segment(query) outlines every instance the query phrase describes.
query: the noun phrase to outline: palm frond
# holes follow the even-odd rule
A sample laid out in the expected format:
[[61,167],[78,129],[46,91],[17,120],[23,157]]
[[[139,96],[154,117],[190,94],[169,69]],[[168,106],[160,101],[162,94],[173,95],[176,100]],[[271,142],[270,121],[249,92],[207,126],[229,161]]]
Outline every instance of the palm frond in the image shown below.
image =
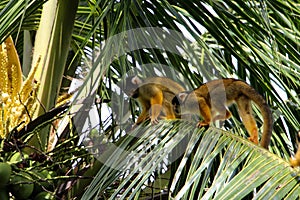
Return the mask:
[[[154,127],[147,126],[138,128],[122,138],[122,142],[118,142],[115,147],[115,151],[102,152],[100,160],[105,162],[82,198],[92,199],[93,198],[106,198],[113,199],[117,198],[126,199],[149,197],[152,195],[143,193],[143,190],[147,191],[151,186],[153,181],[158,182],[163,180],[157,180],[158,174],[163,174],[172,169],[170,165],[180,157],[176,173],[168,177],[171,184],[169,194],[169,198],[180,199],[228,199],[233,198],[237,199],[248,198],[279,198],[288,196],[292,199],[297,199],[299,194],[295,190],[299,185],[298,181],[297,170],[290,168],[288,162],[264,149],[257,146],[250,142],[246,139],[231,133],[214,128],[211,128],[205,131],[202,129],[195,129],[193,124],[185,122],[176,123],[173,121],[162,123]],[[160,193],[164,190],[167,191],[166,185],[162,185],[162,188],[158,188],[151,190]],[[111,193],[107,193],[107,188],[112,187],[118,183],[116,188]]]
[[[225,198],[229,197],[260,198],[287,197],[293,199],[297,198],[297,181],[296,171],[288,167],[288,164],[277,156],[287,159],[293,154],[297,145],[296,139],[299,128],[299,91],[300,86],[299,75],[299,17],[300,10],[296,1],[270,1],[181,1],[165,0],[152,2],[139,0],[100,1],[79,1],[73,30],[69,48],[65,46],[64,55],[70,55],[66,62],[53,57],[53,62],[64,65],[60,71],[72,77],[78,76],[86,80],[73,101],[79,101],[88,96],[100,99],[99,112],[101,134],[109,135],[110,142],[131,152],[135,152],[137,167],[130,165],[131,154],[125,155],[119,151],[108,151],[115,156],[110,159],[120,166],[113,168],[100,164],[100,171],[84,197],[97,197],[101,196],[128,198],[148,197],[154,194],[162,195],[161,191],[167,191],[171,198]],[[274,118],[274,128],[271,145],[268,152],[233,134],[212,128],[207,131],[196,130],[187,122],[177,124],[170,122],[156,127],[161,133],[151,130],[137,129],[145,133],[145,141],[132,137],[120,137],[125,133],[132,133],[122,124],[134,121],[139,112],[135,105],[129,102],[126,96],[115,90],[125,74],[130,73],[146,76],[150,75],[166,75],[175,78],[189,90],[197,87],[205,81],[222,77],[233,77],[245,80],[263,95],[272,109]],[[0,36],[2,42],[9,34],[18,39],[16,46],[21,55],[31,58],[30,53],[23,53],[23,44],[28,42],[21,31],[25,30],[34,35],[40,21],[42,5],[46,2],[41,0],[27,1],[0,1],[0,17],[1,21]],[[184,148],[183,157],[168,168],[161,170],[165,159],[177,149],[171,145],[177,143],[181,133],[187,134],[190,142]],[[163,33],[158,36],[151,34],[146,37],[128,37],[127,32],[150,27],[177,32],[176,37]],[[234,118],[225,122],[225,129],[240,133],[244,137],[243,129],[237,111],[233,108]],[[74,73],[78,65],[84,72],[89,71],[88,75]],[[255,109],[258,126],[262,124],[260,114]],[[140,48],[128,49],[128,45],[144,44]],[[122,39],[115,42],[109,40],[116,36]],[[151,134],[162,139],[155,142]],[[102,117],[106,107],[109,116]],[[65,81],[63,87],[69,87],[70,82]],[[142,147],[147,148],[147,153],[142,153]],[[167,183],[161,179],[168,177]],[[58,88],[56,92],[64,89]]]
[[[39,8],[46,2],[43,0],[38,0],[30,1],[24,0],[18,1],[12,0],[14,1],[1,1],[2,6],[0,8],[2,8],[0,14],[1,22],[0,27],[0,43],[2,43],[6,37],[13,33],[14,31],[18,31],[21,30],[23,23],[25,24],[31,22],[35,28],[36,30],[36,25],[37,25],[35,20],[31,20],[30,21],[29,16],[33,16],[35,15],[33,14],[38,12],[38,8]],[[27,23],[26,19],[28,19]]]

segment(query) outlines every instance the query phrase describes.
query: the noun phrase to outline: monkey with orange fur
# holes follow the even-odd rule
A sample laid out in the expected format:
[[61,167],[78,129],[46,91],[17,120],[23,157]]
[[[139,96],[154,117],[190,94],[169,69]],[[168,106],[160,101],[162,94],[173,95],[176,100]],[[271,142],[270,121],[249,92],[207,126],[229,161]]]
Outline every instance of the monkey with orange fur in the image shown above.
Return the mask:
[[262,113],[264,124],[263,132],[261,142],[261,146],[267,149],[269,144],[272,133],[272,128],[273,120],[271,110],[262,96],[258,93],[253,88],[243,81],[235,79],[228,78],[226,79],[213,80],[202,85],[193,91],[180,93],[172,100],[172,104],[174,105],[175,113],[183,115],[186,114],[197,114],[203,116],[203,121],[200,121],[197,125],[198,127],[211,125],[209,124],[217,120],[225,120],[231,117],[231,113],[227,107],[233,103],[237,104],[239,114],[250,136],[249,140],[258,145],[258,129],[252,113],[251,101],[253,101],[258,107]]
[[157,124],[159,118],[170,119],[175,119],[180,117],[175,115],[171,101],[175,96],[178,93],[185,91],[185,90],[181,85],[170,79],[165,77],[153,77],[147,78],[143,80],[136,76],[132,77],[128,77],[126,80],[124,89],[126,94],[133,98],[137,100],[142,109],[142,110],[135,124],[138,125],[140,124],[148,118],[151,111],[150,119],[152,124]]

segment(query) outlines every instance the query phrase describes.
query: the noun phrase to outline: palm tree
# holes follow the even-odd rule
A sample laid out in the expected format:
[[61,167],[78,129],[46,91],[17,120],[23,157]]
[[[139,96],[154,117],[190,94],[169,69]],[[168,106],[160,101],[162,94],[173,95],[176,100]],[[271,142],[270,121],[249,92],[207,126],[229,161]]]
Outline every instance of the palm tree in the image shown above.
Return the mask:
[[[46,115],[47,119],[22,136],[4,138],[7,143],[21,140],[30,153],[46,156],[51,163],[33,161],[22,169],[13,167],[13,174],[30,169],[54,171],[60,169],[54,177],[45,178],[31,174],[33,184],[44,179],[53,180],[53,188],[47,189],[60,198],[66,195],[71,198],[80,197],[84,199],[103,198],[136,198],[215,199],[285,198],[298,199],[297,169],[289,166],[288,160],[297,148],[297,132],[299,128],[299,63],[298,42],[299,32],[297,16],[300,12],[296,2],[290,1],[142,1],[47,1],[11,1],[0,2],[0,16],[2,25],[0,29],[1,42],[9,35],[13,36],[21,60],[24,76],[31,70],[40,56],[39,71],[35,75],[37,81],[41,83],[37,96],[39,102],[34,119]],[[139,75],[143,77],[156,75],[167,76],[178,81],[189,89],[195,88],[205,81],[223,77],[232,77],[245,80],[263,96],[271,107],[274,119],[273,136],[268,151],[248,141],[246,132],[235,108],[231,108],[234,117],[223,124],[207,129],[195,129],[195,121],[178,120],[162,121],[154,127],[146,123],[131,131],[131,126],[138,114],[137,106],[120,89],[125,75]],[[68,125],[49,128],[50,125],[60,112],[54,114],[52,109],[58,102],[58,97],[66,92],[65,88],[69,88],[71,84],[70,77],[74,80],[80,79],[84,82],[72,95],[70,110],[66,112],[60,121]],[[259,127],[262,123],[261,116],[256,107],[253,107]],[[0,153],[4,161],[17,150]],[[26,50],[29,45],[34,45],[32,65],[30,55]],[[58,138],[49,148],[48,137]],[[98,113],[97,120],[95,115],[87,115],[86,110]],[[83,125],[89,120],[88,129]],[[82,132],[87,132],[83,139]]]

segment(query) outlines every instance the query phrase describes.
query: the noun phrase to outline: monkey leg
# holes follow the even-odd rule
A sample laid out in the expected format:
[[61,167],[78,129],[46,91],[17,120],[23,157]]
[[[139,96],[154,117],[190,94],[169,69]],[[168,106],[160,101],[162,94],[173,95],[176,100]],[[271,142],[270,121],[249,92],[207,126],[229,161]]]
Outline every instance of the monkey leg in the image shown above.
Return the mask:
[[158,122],[158,116],[159,116],[162,109],[163,101],[163,93],[161,92],[156,93],[150,100],[151,110],[151,123],[153,124],[157,124]]
[[290,158],[290,164],[293,168],[294,167],[300,166],[300,145],[298,145],[298,149],[294,157],[295,158]]
[[[211,110],[213,122],[214,122],[218,120],[225,120],[231,117],[232,115],[231,113],[226,106],[226,95],[224,92],[226,91],[223,91],[224,89],[223,87],[223,90],[221,88],[221,91],[218,90],[214,92],[216,94],[211,94],[215,96],[212,96],[211,99]],[[219,95],[222,94],[224,95]]]
[[164,101],[163,108],[165,116],[165,119],[176,119],[176,117],[173,110],[173,106],[170,102]]
[[181,117],[180,113],[176,113],[174,105],[172,103],[173,98],[174,100],[175,94],[173,93],[167,92],[163,92],[164,97],[163,102],[163,107],[162,109],[163,117],[160,118],[167,119],[174,119],[179,118]]
[[145,108],[143,108],[141,113],[138,118],[135,124],[138,125],[142,123],[144,121],[149,117],[149,109]]
[[250,135],[250,136],[249,140],[256,144],[258,144],[258,130],[255,119],[252,114],[251,100],[247,97],[246,96],[242,96],[238,98],[236,102],[237,102],[238,110],[239,110],[239,114],[242,120],[245,127]]
[[207,104],[205,99],[201,97],[200,97],[197,99],[199,104],[200,114],[203,118],[203,121],[198,122],[197,126],[200,127],[205,126],[209,126],[211,121],[211,109],[208,104]]
[[[231,112],[227,109],[225,107],[226,111],[225,116],[220,114],[217,115],[213,117],[213,121],[221,120],[225,120],[230,118],[232,116]],[[224,111],[223,109],[222,113]]]

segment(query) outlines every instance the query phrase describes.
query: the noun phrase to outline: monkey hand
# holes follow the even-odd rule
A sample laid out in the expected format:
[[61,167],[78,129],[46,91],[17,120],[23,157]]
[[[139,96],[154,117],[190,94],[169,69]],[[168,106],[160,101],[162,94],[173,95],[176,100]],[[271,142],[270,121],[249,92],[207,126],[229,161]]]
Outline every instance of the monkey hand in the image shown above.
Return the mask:
[[200,121],[202,122],[198,122],[197,125],[198,128],[205,127],[209,126],[209,123],[204,121]]
[[156,118],[151,118],[151,124],[154,125],[158,124],[159,122],[160,121]]

